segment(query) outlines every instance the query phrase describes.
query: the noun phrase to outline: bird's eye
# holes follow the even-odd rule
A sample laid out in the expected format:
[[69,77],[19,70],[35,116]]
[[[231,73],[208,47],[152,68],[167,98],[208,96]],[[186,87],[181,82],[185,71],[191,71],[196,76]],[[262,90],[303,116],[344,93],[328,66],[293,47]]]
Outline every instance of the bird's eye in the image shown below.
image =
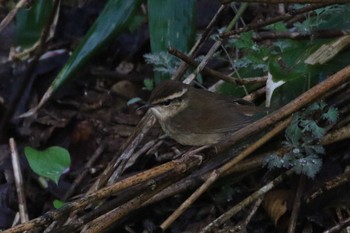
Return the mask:
[[166,106],[170,105],[171,101],[169,100],[167,100],[161,103],[165,106]]

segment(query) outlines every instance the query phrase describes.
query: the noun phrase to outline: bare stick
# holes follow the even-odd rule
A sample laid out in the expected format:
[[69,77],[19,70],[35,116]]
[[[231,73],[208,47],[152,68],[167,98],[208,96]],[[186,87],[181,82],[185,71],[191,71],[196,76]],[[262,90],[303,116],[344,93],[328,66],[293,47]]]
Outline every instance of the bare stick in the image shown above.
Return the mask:
[[292,39],[297,40],[308,39],[313,38],[311,39],[320,38],[333,38],[348,35],[350,31],[348,30],[316,30],[318,31],[302,32],[264,32],[254,33],[251,38],[255,41],[259,41],[271,39]]
[[13,138],[9,138],[9,143],[11,152],[11,156],[15,181],[17,194],[19,206],[19,211],[20,215],[21,223],[27,222],[29,219],[27,210],[27,206],[24,191],[23,182],[23,178],[20,165],[17,151],[16,144]]
[[320,144],[326,145],[327,144],[331,144],[338,141],[350,138],[350,124],[347,125],[341,128],[331,132],[326,135],[320,140]]
[[297,220],[298,215],[300,210],[301,200],[301,199],[305,185],[306,177],[302,175],[299,178],[299,182],[296,194],[294,200],[294,202],[291,216],[288,231],[288,233],[294,233],[295,231]]
[[335,177],[330,180],[328,180],[321,185],[323,186],[317,187],[319,188],[307,196],[304,200],[306,204],[310,204],[310,202],[314,201],[321,196],[325,194],[325,193],[335,189],[336,188],[340,186],[347,185],[350,181],[350,170],[349,170]]
[[211,231],[221,225],[241,210],[249,205],[259,198],[264,195],[274,187],[282,182],[286,176],[293,174],[293,170],[288,170],[288,171],[281,175],[276,178],[267,184],[239,203],[224,214],[219,217],[212,222],[199,232],[204,233],[213,232]]
[[334,233],[341,232],[341,230],[350,225],[350,217],[346,219],[338,223],[338,224],[331,228],[323,232],[324,233]]
[[[212,46],[206,55],[197,67],[194,72],[191,73],[183,82],[188,84],[190,83],[195,79],[196,75],[202,71],[207,64],[209,60],[214,54],[219,47],[223,44],[223,40],[219,39]],[[226,30],[228,30],[227,31],[232,29],[239,18],[243,13],[247,7],[247,5],[246,3],[242,3],[240,7],[233,19],[231,21]]]
[[162,182],[158,182],[158,184],[155,184],[144,193],[141,194],[120,206],[112,210],[107,213],[96,218],[87,224],[86,224],[84,228],[81,232],[84,233],[96,233],[103,232],[116,222],[125,216],[133,210],[140,208],[144,202],[150,198],[164,188],[169,185],[169,181],[164,181]]

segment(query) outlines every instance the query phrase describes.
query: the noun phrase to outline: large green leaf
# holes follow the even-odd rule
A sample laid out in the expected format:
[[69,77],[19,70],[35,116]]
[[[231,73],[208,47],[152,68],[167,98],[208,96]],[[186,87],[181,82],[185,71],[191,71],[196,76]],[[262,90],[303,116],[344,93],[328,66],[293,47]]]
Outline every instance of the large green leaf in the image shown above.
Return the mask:
[[[167,51],[169,47],[173,47],[187,53],[193,42],[195,34],[195,21],[196,17],[195,13],[196,5],[196,0],[148,0],[149,26],[152,53],[155,54]],[[169,76],[162,76],[157,72],[155,79],[157,83],[161,79],[169,78]]]
[[301,41],[301,42],[289,40],[285,40],[285,48],[277,55],[269,57],[269,62],[268,67],[269,71],[272,75],[275,82],[282,80],[285,81],[289,81],[300,78],[304,77],[304,78],[308,77],[310,72],[309,67],[304,61],[311,53],[315,49],[313,43]]
[[135,11],[140,4],[142,0],[130,0],[126,1],[122,0],[109,0],[104,9],[74,52],[46,92],[37,106],[18,117],[29,117],[36,113],[46,102],[51,96],[53,92],[57,90],[60,86],[75,74],[79,70],[89,62],[93,56],[105,46],[112,39],[124,29],[128,24],[129,19],[133,16]]
[[139,5],[141,1],[139,0],[132,0],[128,1],[120,0],[109,0],[101,14],[96,21],[92,26],[80,44],[74,52],[70,58],[67,63],[60,72],[54,81],[52,85],[53,91],[57,88],[65,81],[81,68],[102,48],[113,38],[124,29],[127,24],[127,22],[131,17]]
[[52,180],[57,184],[60,177],[65,170],[69,167],[71,162],[69,152],[65,149],[61,147],[54,146],[41,151],[35,149],[30,147],[25,147],[25,151],[24,151],[30,166],[33,171],[37,174],[44,177]]
[[30,9],[23,9],[23,8],[19,10],[16,16],[16,42],[17,46],[21,46],[22,48],[26,48],[31,46],[40,39],[41,32],[50,15],[52,8],[52,1],[42,0],[37,0]]

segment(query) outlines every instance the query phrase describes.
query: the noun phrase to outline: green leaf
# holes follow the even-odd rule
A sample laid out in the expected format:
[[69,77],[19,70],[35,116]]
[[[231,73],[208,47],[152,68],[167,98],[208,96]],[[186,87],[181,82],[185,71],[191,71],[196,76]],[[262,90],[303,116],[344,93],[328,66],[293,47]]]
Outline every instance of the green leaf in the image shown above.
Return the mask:
[[310,155],[321,155],[325,154],[325,150],[323,146],[321,145],[306,145],[304,146],[305,152],[305,154],[309,156]]
[[152,53],[155,53],[165,51],[170,47],[174,47],[185,52],[189,50],[193,42],[195,33],[195,21],[196,1],[192,0],[181,0],[177,1],[169,0],[148,0],[149,25],[151,44]]
[[[313,41],[309,42],[301,41],[285,40],[283,44],[283,50],[274,55],[269,58],[269,70],[272,75],[274,80],[277,81],[281,80],[288,81],[299,78],[303,77],[304,79],[310,75],[311,69],[304,61],[313,51],[317,49],[318,45],[316,46]],[[280,45],[276,45],[276,48],[281,48]]]
[[251,49],[254,45],[253,38],[252,40],[253,33],[251,32],[243,32],[245,33],[241,33],[239,38],[236,40],[234,42],[235,47],[239,48],[240,49]]
[[265,28],[267,29],[279,32],[284,32],[288,30],[285,23],[283,22],[278,22],[271,25],[269,25]]
[[297,115],[293,117],[293,120],[289,127],[287,128],[285,132],[285,136],[287,140],[288,141],[293,145],[298,145],[302,137],[302,131],[299,127],[298,122],[299,124],[299,118]]
[[267,165],[270,170],[275,167],[280,168],[293,168],[296,173],[305,175],[313,179],[318,172],[319,172],[322,166],[322,161],[321,156],[325,154],[325,149],[315,138],[319,139],[325,135],[327,129],[322,128],[317,125],[321,118],[324,118],[325,112],[321,116],[322,111],[328,111],[333,118],[336,114],[336,110],[332,107],[328,109],[326,104],[323,102],[319,102],[311,105],[302,111],[294,115],[292,121],[285,134],[287,141],[283,143],[288,146],[289,152],[281,158],[275,155],[269,157],[264,161],[264,165]]
[[141,0],[128,1],[120,0],[109,0],[105,7],[98,18],[88,32],[58,75],[52,84],[51,88],[54,91],[77,72],[81,68],[88,63],[95,54],[103,49],[108,43],[112,39],[124,29],[127,25],[128,21],[133,15],[136,9],[140,4]]
[[[152,53],[156,54],[160,52],[165,52],[171,47],[175,48],[184,52],[188,52],[194,40],[195,35],[196,7],[196,0],[180,0],[176,1],[172,0],[148,0],[149,30],[150,34],[151,48]],[[163,74],[156,72],[155,75],[155,82],[157,83],[164,79],[168,79],[171,75],[167,74]]]
[[279,168],[284,167],[285,161],[280,157],[274,154],[267,156],[265,160],[264,161],[264,166],[267,166],[268,169],[271,170],[274,168]]
[[294,165],[293,168],[296,172],[298,174],[303,174],[311,178],[314,178],[315,176],[320,170],[322,166],[322,159],[314,155],[312,156],[307,156],[307,157],[296,160]]
[[65,203],[63,201],[55,199],[53,202],[53,204],[54,208],[58,209],[62,207]]
[[325,135],[326,131],[324,128],[318,126],[315,121],[309,121],[306,127],[305,126],[305,130],[309,131],[310,132],[314,135],[314,137],[319,139],[323,137]]
[[30,47],[36,43],[40,37],[42,30],[50,15],[52,8],[52,1],[43,0],[39,0],[34,2],[34,3],[30,9],[20,8],[16,16],[16,42],[17,46],[22,46],[20,47],[26,48]]
[[349,29],[349,23],[350,5],[348,4],[339,5],[336,4],[322,8],[316,10],[316,15],[307,19],[300,23],[300,22],[295,23],[294,25],[298,31],[303,32],[314,30],[319,30],[332,28],[334,30],[338,30],[338,29],[342,30]]
[[27,146],[24,150],[27,159],[32,170],[37,174],[53,181],[57,184],[60,177],[65,170],[69,167],[71,162],[69,152],[65,149],[61,147],[56,146],[50,147],[44,150],[40,151],[33,148]]
[[271,53],[269,48],[265,46],[261,46],[256,43],[252,40],[252,32],[245,32],[247,33],[242,33],[238,39],[234,40],[230,40],[230,43],[235,47],[241,49],[245,55],[241,58],[237,60],[236,60],[234,64],[236,68],[248,68],[256,70],[266,70],[267,61]]
[[303,64],[298,67],[296,66],[298,65],[290,65],[285,62],[281,57],[276,57],[274,58],[269,60],[268,69],[269,71],[272,75],[274,81],[276,82],[282,80],[284,81],[288,81],[302,77],[306,77],[306,70],[302,68],[306,66]]
[[334,124],[338,119],[339,113],[337,109],[332,107],[330,107],[327,112],[323,114],[322,118],[326,120],[332,124]]

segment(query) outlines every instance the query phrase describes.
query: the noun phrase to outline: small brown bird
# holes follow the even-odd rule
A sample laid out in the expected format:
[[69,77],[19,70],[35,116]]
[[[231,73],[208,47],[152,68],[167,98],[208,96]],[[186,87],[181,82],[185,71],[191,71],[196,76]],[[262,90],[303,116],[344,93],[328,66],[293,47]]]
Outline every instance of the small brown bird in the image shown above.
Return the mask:
[[253,116],[262,110],[260,108],[253,106],[250,102],[228,96],[224,96],[204,90],[195,88],[177,81],[162,81],[152,92],[149,101],[151,110],[159,122],[163,130],[167,135],[183,145],[206,145],[214,144],[222,140],[229,134],[242,128],[255,120]]

